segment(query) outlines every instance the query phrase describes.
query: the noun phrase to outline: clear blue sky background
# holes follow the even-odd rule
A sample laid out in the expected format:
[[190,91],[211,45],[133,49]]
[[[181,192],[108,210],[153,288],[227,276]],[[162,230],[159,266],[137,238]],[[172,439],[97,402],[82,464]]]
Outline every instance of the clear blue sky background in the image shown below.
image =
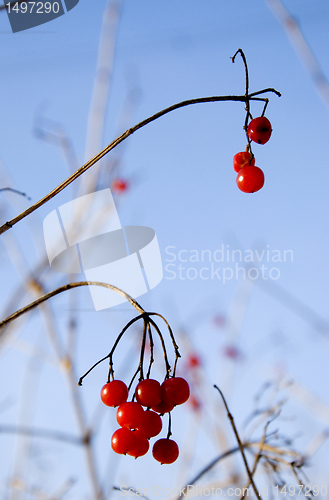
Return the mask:
[[[215,314],[228,315],[239,286],[246,289],[235,277],[226,283],[217,279],[174,279],[166,269],[169,245],[177,258],[175,264],[201,271],[202,262],[178,262],[178,251],[209,250],[228,249],[292,251],[293,261],[264,264],[279,269],[280,277],[274,282],[279,299],[254,284],[238,341],[245,358],[237,366],[230,402],[239,424],[251,409],[251,399],[262,383],[273,376],[273,367],[285,371],[328,404],[328,334],[320,335],[313,318],[307,322],[292,310],[283,288],[328,322],[328,183],[328,111],[283,30],[264,1],[145,0],[141,2],[125,1],[121,12],[103,146],[116,137],[118,118],[131,85],[139,87],[141,98],[129,126],[174,103],[196,97],[244,93],[244,68],[239,57],[233,66],[230,58],[240,46],[248,58],[251,92],[272,86],[283,94],[280,99],[273,94],[266,113],[272,124],[273,134],[267,145],[254,147],[256,163],[265,172],[265,187],[251,196],[237,190],[232,163],[234,153],[245,150],[243,103],[219,103],[199,104],[173,112],[137,132],[125,142],[120,175],[131,180],[131,190],[117,203],[121,224],[150,226],[156,230],[165,268],[163,282],[139,300],[144,308],[162,312],[176,329],[185,324],[196,350],[204,357],[208,384],[226,384],[222,348],[229,342],[229,328],[215,329],[211,320]],[[71,173],[58,150],[32,134],[36,115],[42,111],[46,117],[62,125],[72,141],[79,163],[83,165],[87,121],[95,72],[102,17],[106,2],[80,0],[78,6],[61,18],[28,31],[12,34],[5,12],[0,12],[0,82],[0,157],[11,177],[13,186],[29,194],[35,203]],[[102,313],[93,312],[88,290],[80,293],[78,365],[79,375],[108,351],[116,333],[133,314],[125,307]],[[329,77],[328,46],[329,5],[325,0],[309,1],[288,0],[285,4],[298,22],[324,73]],[[64,406],[70,404],[57,372],[49,367],[40,369],[35,423],[42,427],[74,431],[74,421]],[[0,415],[0,423],[19,422],[19,402],[28,356],[7,347],[3,352],[0,374],[4,409]],[[79,473],[78,451],[41,443],[34,449],[36,458],[29,477],[37,482],[43,468],[59,466],[48,484],[50,490],[62,478]],[[118,464],[110,479],[117,484],[149,485],[146,467],[166,486],[172,486],[177,478],[147,456],[137,462],[121,460],[110,454],[109,465]],[[21,244],[25,258],[31,268],[45,252],[41,223],[46,214],[74,196],[70,186],[30,218],[39,241],[35,248],[23,221],[11,230]],[[328,422],[292,403],[286,414],[298,417],[286,432],[302,431],[301,450]],[[10,297],[21,281],[4,247],[0,243],[1,301],[4,310]],[[95,406],[107,372],[105,367],[87,379],[83,389],[88,415]],[[200,437],[188,477],[192,476],[218,452],[211,440]],[[9,193],[0,195],[1,223],[29,206],[29,201]],[[3,489],[10,474],[15,440],[12,436],[1,435]],[[26,342],[36,341],[44,350],[51,350],[42,336],[42,326],[35,316],[19,335]],[[98,445],[102,474],[106,469],[110,436],[116,425],[112,417],[103,424],[101,441]],[[68,300],[60,297],[52,302],[60,327],[66,324]],[[315,481],[325,480],[326,463],[319,466],[321,455],[309,475]],[[89,498],[82,477],[67,498]],[[177,421],[178,436],[184,441],[184,420],[190,416],[181,409]],[[252,104],[253,116],[261,115],[262,105]],[[53,274],[49,289],[57,285]],[[10,231],[1,238],[10,242]],[[8,211],[4,199],[13,204]]]

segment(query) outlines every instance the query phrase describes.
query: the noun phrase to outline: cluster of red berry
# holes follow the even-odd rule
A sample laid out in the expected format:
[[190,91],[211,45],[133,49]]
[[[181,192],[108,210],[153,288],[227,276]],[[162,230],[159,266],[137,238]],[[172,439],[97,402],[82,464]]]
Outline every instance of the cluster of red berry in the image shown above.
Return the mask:
[[[134,395],[136,401],[127,402],[128,396],[128,388],[122,380],[113,380],[104,385],[101,391],[101,399],[105,405],[112,407],[118,406],[116,416],[118,424],[122,426],[113,433],[111,441],[112,449],[119,454],[127,454],[136,458],[145,455],[149,449],[149,439],[158,435],[162,429],[162,415],[171,412],[176,405],[181,405],[188,400],[190,393],[189,385],[185,379],[180,377],[172,377],[166,379],[161,385],[157,380],[148,378],[140,381],[136,387]],[[171,464],[178,458],[179,450],[177,443],[169,438],[171,434],[170,424],[169,423],[168,437],[155,441],[152,451],[153,457],[162,464]]]
[[[247,151],[237,153],[233,159],[233,165],[234,169],[238,174],[236,181],[240,190],[247,193],[252,193],[261,189],[264,184],[264,174],[262,170],[255,165],[255,158],[251,152],[247,150]],[[265,116],[261,116],[252,120],[251,120],[247,128],[247,134],[249,139],[259,144],[265,144],[271,136],[272,130],[270,121]],[[250,144],[247,148],[250,149]]]

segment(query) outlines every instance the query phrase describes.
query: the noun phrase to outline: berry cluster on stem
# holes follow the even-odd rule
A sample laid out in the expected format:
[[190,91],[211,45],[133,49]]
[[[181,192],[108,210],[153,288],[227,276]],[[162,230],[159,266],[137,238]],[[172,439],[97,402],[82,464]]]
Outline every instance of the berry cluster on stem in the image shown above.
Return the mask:
[[[101,399],[104,404],[110,407],[117,407],[116,418],[120,428],[116,430],[112,436],[111,442],[112,450],[119,454],[126,454],[137,458],[146,454],[149,449],[149,439],[159,435],[163,427],[162,418],[164,414],[168,414],[168,430],[167,437],[158,440],[154,443],[152,451],[153,457],[162,464],[171,464],[178,458],[179,450],[177,443],[171,439],[171,413],[175,406],[185,403],[190,395],[189,383],[183,378],[176,376],[176,367],[180,353],[171,328],[166,320],[160,314],[144,312],[138,316],[132,319],[122,330],[115,341],[110,353],[95,364],[78,380],[81,386],[83,378],[102,361],[109,359],[109,369],[107,383],[101,388]],[[114,378],[113,355],[118,344],[129,327],[140,319],[144,321],[139,364],[128,386],[125,382]],[[162,383],[150,377],[152,364],[154,363],[154,345],[152,328],[158,334],[163,352],[165,367],[165,376]],[[156,322],[150,317],[155,315],[163,319],[168,329],[175,353],[175,359],[173,373],[169,362],[164,337]],[[147,339],[150,347],[150,357],[146,377],[144,379],[144,357]],[[133,392],[132,399],[128,401],[129,393],[135,380],[139,374],[138,382]]]
[[248,143],[245,151],[237,153],[233,158],[233,168],[238,174],[236,181],[238,188],[245,193],[253,193],[260,190],[264,186],[265,179],[263,171],[255,165],[255,158],[252,149],[252,142],[259,144],[266,144],[270,138],[272,133],[272,127],[270,122],[264,115],[269,101],[268,98],[260,98],[256,99],[265,102],[262,115],[254,119],[250,110],[250,99],[247,97],[258,95],[264,93],[270,89],[254,93],[249,95],[249,76],[246,58],[242,50],[239,48],[232,58],[232,63],[239,52],[245,65],[246,83],[245,93],[246,99],[246,116],[244,126],[246,133]]

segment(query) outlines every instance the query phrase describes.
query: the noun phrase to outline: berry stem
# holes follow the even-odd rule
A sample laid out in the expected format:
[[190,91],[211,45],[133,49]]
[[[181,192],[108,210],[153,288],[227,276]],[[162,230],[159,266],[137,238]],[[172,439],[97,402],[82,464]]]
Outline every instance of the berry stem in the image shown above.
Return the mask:
[[146,337],[148,320],[144,317],[143,320],[143,334],[142,341],[140,358],[139,365],[139,374],[140,372],[139,381],[140,381],[144,379],[143,366],[144,357],[145,349]]
[[164,378],[169,378],[169,375],[171,371],[171,367],[168,358],[167,353],[163,336],[157,324],[150,318],[149,319],[150,322],[157,332],[159,336],[161,343],[163,351],[164,358],[166,367],[166,377]]
[[[239,52],[243,60],[245,68],[246,81],[245,92],[245,96],[247,97],[249,93],[249,79],[248,68],[246,58],[244,53],[242,49],[239,48],[236,52],[233,57],[231,57],[233,64],[235,61],[235,57]],[[246,102],[246,106],[249,106],[249,102],[248,105]]]
[[178,359],[179,358],[181,357],[179,350],[179,348],[177,344],[172,330],[168,322],[161,314],[157,313],[148,313],[149,316],[154,315],[155,315],[161,318],[165,323],[168,329],[173,345],[175,353],[176,358],[175,359],[174,367],[173,376],[175,376],[176,367]]
[[266,100],[261,116],[263,117],[265,115],[265,111],[269,102],[269,99],[266,98]]
[[[128,387],[128,391],[130,391],[132,385],[136,377],[140,370],[140,369],[139,365],[133,376],[130,382]],[[133,393],[132,401],[133,401],[135,397],[135,393]]]
[[110,367],[108,379],[108,383],[110,380],[110,376],[111,374],[113,378],[114,370],[113,372],[113,367],[112,358],[114,351],[123,335],[130,326],[141,318],[144,317],[144,313],[134,318],[127,323],[118,336],[112,349],[108,355],[97,362],[81,377],[80,378],[78,384],[80,387],[82,384],[82,380],[99,364],[105,360],[109,358],[110,360]]
[[171,429],[171,412],[169,412],[168,415],[168,428],[167,439],[169,439],[172,434]]
[[248,136],[247,131],[248,124],[249,118],[252,119],[252,116],[250,110],[249,88],[249,76],[247,63],[245,55],[241,48],[237,50],[237,51],[232,58],[232,62],[234,63],[235,62],[235,58],[238,53],[240,53],[244,63],[246,79],[245,94],[246,99],[245,104],[246,115],[245,119],[244,128],[246,135],[248,143],[248,149],[253,157],[252,147],[251,146],[251,141]]
[[147,324],[147,326],[149,339],[150,347],[150,358],[149,365],[146,378],[148,379],[150,376],[151,371],[151,367],[154,362],[154,343],[150,325],[148,321]]

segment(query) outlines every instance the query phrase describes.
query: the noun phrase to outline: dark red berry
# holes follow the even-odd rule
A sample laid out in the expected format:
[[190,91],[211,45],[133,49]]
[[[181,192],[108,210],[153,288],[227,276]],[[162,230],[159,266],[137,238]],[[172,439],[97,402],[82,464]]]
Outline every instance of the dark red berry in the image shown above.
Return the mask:
[[151,407],[157,404],[161,401],[161,389],[160,384],[157,380],[151,379],[145,379],[138,383],[135,390],[135,394],[137,402],[142,405],[147,407]]
[[134,441],[135,443],[132,449],[130,449],[127,453],[127,454],[136,458],[137,458],[146,454],[149,448],[149,442],[147,438],[141,433],[137,430],[135,431],[131,431],[134,437]]
[[266,117],[262,116],[254,119],[249,123],[247,130],[248,137],[253,141],[259,144],[265,144],[270,138],[272,131],[271,123]]
[[149,438],[153,437],[157,435],[161,432],[162,428],[162,420],[159,414],[153,411],[148,410],[144,411],[143,418],[140,424],[138,425],[137,430],[146,437]]
[[162,400],[170,404],[173,404],[174,406],[179,405],[184,403],[188,400],[190,393],[189,385],[185,379],[180,377],[174,377],[165,380],[161,386],[161,390]]
[[163,438],[155,442],[152,452],[154,458],[162,464],[170,464],[176,461],[179,455],[179,450],[178,446],[176,442],[167,438]]
[[162,400],[156,405],[152,406],[152,410],[157,413],[160,414],[164,414],[172,411],[174,407],[174,405],[172,404],[170,404]]

